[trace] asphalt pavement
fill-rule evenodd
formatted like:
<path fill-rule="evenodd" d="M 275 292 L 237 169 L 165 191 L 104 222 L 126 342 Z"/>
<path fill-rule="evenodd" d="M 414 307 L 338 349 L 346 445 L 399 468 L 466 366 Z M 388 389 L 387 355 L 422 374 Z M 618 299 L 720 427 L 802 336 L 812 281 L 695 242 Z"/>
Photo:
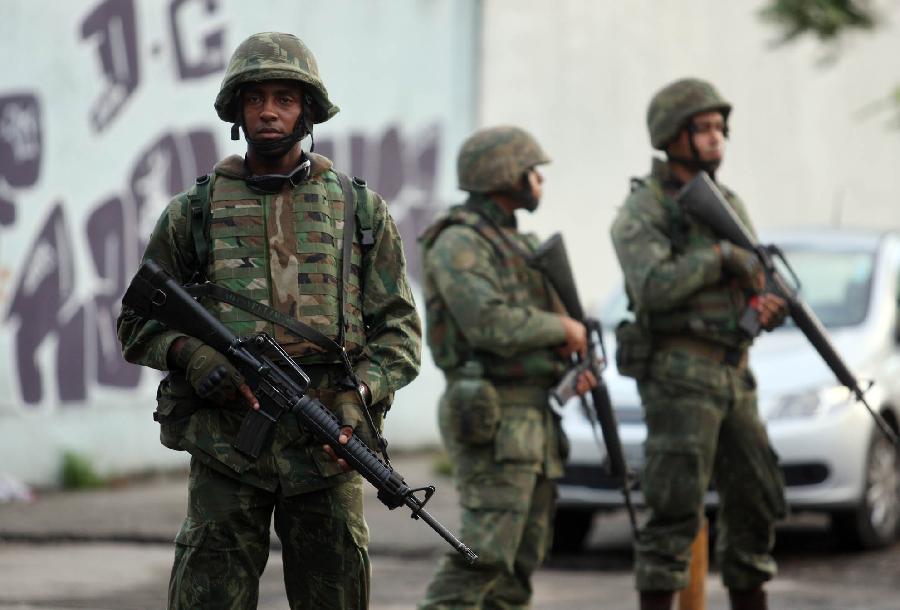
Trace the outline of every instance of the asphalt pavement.
<path fill-rule="evenodd" d="M 94 490 L 37 493 L 33 502 L 0 503 L 0 610 L 34 610 L 83 608 L 93 610 L 142 610 L 164 608 L 167 582 L 173 556 L 173 540 L 184 516 L 186 504 L 186 473 L 178 472 L 122 481 L 113 486 Z M 819 524 L 799 522 L 780 530 L 776 556 L 782 569 L 777 579 L 768 585 L 772 610 L 899 610 L 896 582 L 900 581 L 900 546 L 873 553 L 849 554 L 836 550 L 827 541 Z M 577 555 L 554 557 L 535 575 L 533 607 L 537 610 L 634 609 L 637 603 L 632 588 L 631 540 L 627 518 L 620 512 L 597 517 L 586 552 Z M 388 510 L 376 499 L 374 489 L 367 486 L 365 501 L 370 530 L 373 571 L 372 610 L 409 610 L 421 598 L 438 560 L 450 547 L 422 521 L 409 519 L 409 509 Z M 394 461 L 395 467 L 413 487 L 433 483 L 439 488 L 427 506 L 432 515 L 454 532 L 458 532 L 457 498 L 450 479 L 435 472 L 436 454 L 399 455 Z M 260 610 L 286 609 L 277 539 L 273 539 L 273 551 L 260 585 Z M 707 580 L 707 610 L 725 610 L 728 603 L 716 573 Z"/>

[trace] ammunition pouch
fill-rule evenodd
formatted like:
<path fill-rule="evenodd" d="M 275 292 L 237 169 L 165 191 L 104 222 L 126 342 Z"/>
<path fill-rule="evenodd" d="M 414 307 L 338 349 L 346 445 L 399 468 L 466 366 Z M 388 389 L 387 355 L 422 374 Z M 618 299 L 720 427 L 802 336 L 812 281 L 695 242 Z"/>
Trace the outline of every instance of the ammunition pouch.
<path fill-rule="evenodd" d="M 648 374 L 653 353 L 653 347 L 650 332 L 644 327 L 635 321 L 623 320 L 615 329 L 616 341 L 616 351 L 615 356 L 617 368 L 620 374 L 639 380 L 646 378 Z"/>
<path fill-rule="evenodd" d="M 473 362 L 469 362 L 463 367 L 461 375 L 450 382 L 445 396 L 446 406 L 446 426 L 454 441 L 466 445 L 484 445 L 492 442 L 500 422 L 501 409 L 499 396 L 493 384 L 482 376 L 481 366 Z"/>
<path fill-rule="evenodd" d="M 201 406 L 200 402 L 190 384 L 180 372 L 170 372 L 160 383 L 157 392 L 157 408 L 153 415 L 154 420 L 160 424 L 160 441 L 163 446 L 175 450 L 184 450 L 181 444 L 190 418 Z"/>

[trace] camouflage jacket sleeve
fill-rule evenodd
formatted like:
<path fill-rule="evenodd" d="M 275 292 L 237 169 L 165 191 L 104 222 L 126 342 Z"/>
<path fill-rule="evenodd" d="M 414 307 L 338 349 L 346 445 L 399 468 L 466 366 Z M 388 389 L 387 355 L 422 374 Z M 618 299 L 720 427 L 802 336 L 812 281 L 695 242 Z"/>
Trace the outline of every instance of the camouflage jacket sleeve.
<path fill-rule="evenodd" d="M 152 233 L 142 260 L 153 259 L 179 282 L 183 284 L 189 281 L 192 274 L 194 256 L 191 243 L 187 240 L 186 220 L 183 215 L 184 193 L 173 199 L 159 219 Z M 158 322 L 139 317 L 130 308 L 123 306 L 117 321 L 117 332 L 124 356 L 127 361 L 161 370 L 167 370 L 166 355 L 171 344 L 182 333 L 167 329 Z"/>
<path fill-rule="evenodd" d="M 638 309 L 647 312 L 668 310 L 678 306 L 701 287 L 720 281 L 722 273 L 719 257 L 710 245 L 689 246 L 682 252 L 676 253 L 667 234 L 669 220 L 662 205 L 647 188 L 639 188 L 631 194 L 619 211 L 611 229 L 612 241 L 623 272 L 630 297 Z"/>
<path fill-rule="evenodd" d="M 565 340 L 565 332 L 559 315 L 536 307 L 511 303 L 501 284 L 495 259 L 496 255 L 490 244 L 472 229 L 462 224 L 447 227 L 437 238 L 427 254 L 427 272 L 433 279 L 440 295 L 460 331 L 473 349 L 492 353 L 505 358 L 535 349 L 561 345 Z"/>
<path fill-rule="evenodd" d="M 366 329 L 366 345 L 354 368 L 360 378 L 369 388 L 373 404 L 387 397 L 413 380 L 419 372 L 421 352 L 421 324 L 406 273 L 406 264 L 399 232 L 382 199 L 369 190 L 369 196 L 375 199 L 374 235 L 375 243 L 367 253 L 363 262 L 363 316 Z"/>

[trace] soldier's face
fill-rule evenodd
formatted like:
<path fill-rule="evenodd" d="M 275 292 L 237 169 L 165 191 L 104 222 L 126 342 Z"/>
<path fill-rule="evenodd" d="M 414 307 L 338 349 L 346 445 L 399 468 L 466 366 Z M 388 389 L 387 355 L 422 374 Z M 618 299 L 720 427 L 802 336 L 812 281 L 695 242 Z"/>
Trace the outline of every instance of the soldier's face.
<path fill-rule="evenodd" d="M 544 178 L 536 167 L 530 169 L 527 174 L 527 182 L 531 189 L 531 193 L 536 201 L 540 201 L 543 193 L 543 184 Z"/>
<path fill-rule="evenodd" d="M 676 157 L 689 158 L 693 156 L 691 141 L 699 156 L 701 161 L 709 163 L 720 163 L 724 157 L 726 139 L 725 135 L 726 129 L 726 123 L 722 114 L 717 111 L 698 113 L 692 117 L 693 129 L 683 129 L 676 140 L 670 146 Z"/>
<path fill-rule="evenodd" d="M 302 90 L 297 82 L 286 80 L 274 80 L 250 84 L 242 88 L 241 97 L 245 128 L 249 138 L 262 140 L 275 139 L 288 135 L 294 128 L 302 114 Z"/>

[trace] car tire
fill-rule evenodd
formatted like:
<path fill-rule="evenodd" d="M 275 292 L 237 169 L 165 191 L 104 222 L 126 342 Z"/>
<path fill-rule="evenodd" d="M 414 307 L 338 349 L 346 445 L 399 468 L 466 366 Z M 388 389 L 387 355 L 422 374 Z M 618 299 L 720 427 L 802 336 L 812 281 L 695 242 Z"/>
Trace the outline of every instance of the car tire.
<path fill-rule="evenodd" d="M 586 509 L 568 508 L 557 508 L 554 524 L 554 533 L 551 551 L 554 554 L 575 553 L 583 550 L 593 522 L 594 511 Z"/>
<path fill-rule="evenodd" d="M 864 491 L 857 507 L 851 510 L 832 513 L 832 528 L 845 547 L 860 550 L 884 548 L 896 541 L 900 522 L 900 460 L 896 449 L 891 441 L 880 431 L 876 430 L 870 443 L 868 453 Z"/>

